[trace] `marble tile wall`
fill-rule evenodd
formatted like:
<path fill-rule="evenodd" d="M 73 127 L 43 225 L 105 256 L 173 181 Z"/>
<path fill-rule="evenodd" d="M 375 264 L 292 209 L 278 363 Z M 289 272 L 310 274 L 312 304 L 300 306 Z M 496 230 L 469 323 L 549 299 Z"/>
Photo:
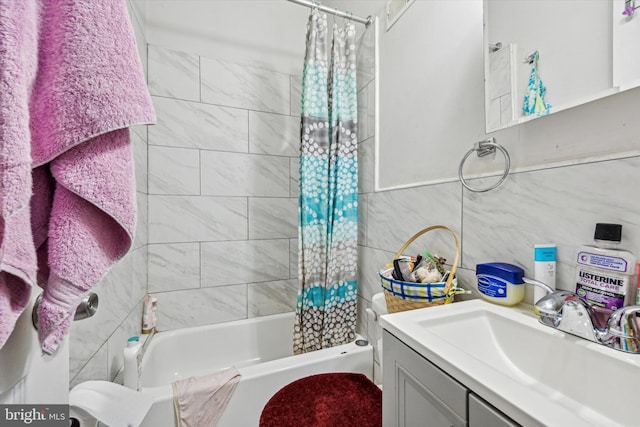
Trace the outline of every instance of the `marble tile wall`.
<path fill-rule="evenodd" d="M 69 368 L 70 387 L 87 380 L 114 380 L 121 371 L 123 363 L 122 354 L 128 336 L 140 334 L 142 311 L 141 301 L 147 290 L 147 252 L 148 232 L 147 197 L 148 193 L 147 164 L 147 126 L 135 126 L 130 132 L 134 155 L 135 164 L 137 207 L 137 228 L 134 242 L 130 251 L 123 259 L 116 264 L 105 278 L 93 291 L 99 295 L 99 308 L 93 317 L 72 323 L 70 334 L 70 353 Z M 143 23 L 134 7 L 128 2 L 131 20 L 137 40 L 144 73 L 147 74 L 147 44 L 144 36 Z"/>
<path fill-rule="evenodd" d="M 459 236 L 461 244 L 461 261 L 458 269 L 460 284 L 473 291 L 476 263 L 499 261 L 520 265 L 529 275 L 533 273 L 533 248 L 536 243 L 556 243 L 558 249 L 557 288 L 573 290 L 573 283 L 575 251 L 580 244 L 592 243 L 595 224 L 600 221 L 623 224 L 622 247 L 640 256 L 640 217 L 637 202 L 632 195 L 640 175 L 640 156 L 630 158 L 573 165 L 511 174 L 499 188 L 485 193 L 472 193 L 456 183 L 429 185 L 400 190 L 371 193 L 362 201 L 368 214 L 362 216 L 361 226 L 366 237 L 360 248 L 360 293 L 368 305 L 372 295 L 381 291 L 377 272 L 412 234 L 429 225 L 442 224 L 452 227 Z M 452 245 L 445 234 L 432 236 L 428 234 L 417 243 L 431 246 L 435 252 L 452 253 Z M 411 209 L 392 209 L 407 200 L 412 200 Z M 533 289 L 527 289 L 525 302 L 533 303 Z"/>
<path fill-rule="evenodd" d="M 358 138 L 359 198 L 358 212 L 359 218 L 358 255 L 359 259 L 358 302 L 357 329 L 358 333 L 368 338 L 374 346 L 375 373 L 379 371 L 379 350 L 374 335 L 374 331 L 369 331 L 369 323 L 373 327 L 366 313 L 366 309 L 371 307 L 371 300 L 374 290 L 370 282 L 363 282 L 366 271 L 377 271 L 376 260 L 371 257 L 368 250 L 368 236 L 366 227 L 362 226 L 369 216 L 369 201 L 374 192 L 375 118 L 375 26 L 369 26 L 363 33 L 357 43 L 357 56 L 358 114 Z M 363 283 L 369 284 L 363 287 Z"/>
<path fill-rule="evenodd" d="M 557 273 L 557 289 L 574 290 L 575 255 L 578 245 L 592 242 L 595 224 L 600 221 L 623 224 L 622 246 L 640 257 L 640 206 L 633 196 L 640 174 L 640 157 L 629 158 L 510 174 L 507 180 L 497 189 L 484 193 L 471 193 L 456 182 L 422 186 L 408 189 L 371 193 L 361 196 L 361 234 L 364 238 L 359 248 L 359 292 L 363 309 L 371 306 L 371 297 L 381 289 L 377 271 L 392 258 L 401 245 L 413 234 L 428 225 L 443 224 L 455 229 L 461 244 L 461 259 L 457 274 L 461 286 L 474 292 L 463 299 L 479 297 L 475 291 L 475 267 L 478 263 L 499 261 L 515 264 L 523 268 L 529 275 L 533 274 L 533 248 L 536 243 L 556 243 L 558 252 Z M 435 252 L 447 257 L 453 256 L 451 239 L 445 234 L 434 235 L 430 233 L 416 240 L 418 244 L 426 245 Z M 533 289 L 526 287 L 525 302 L 533 303 Z M 365 330 L 374 346 L 374 330 Z M 379 358 L 376 350 L 376 371 L 379 375 Z M 411 208 L 394 208 L 405 205 L 410 200 Z M 473 185 L 486 185 L 473 181 Z"/>
<path fill-rule="evenodd" d="M 171 50 L 149 44 L 149 86 L 158 116 L 158 125 L 149 128 L 148 200 L 149 206 L 149 292 L 159 299 L 159 328 L 165 330 L 290 311 L 294 309 L 297 292 L 297 215 L 299 136 L 301 77 Z M 374 82 L 373 31 L 368 31 L 359 42 L 358 87 L 360 139 L 359 148 L 363 173 L 360 178 L 364 198 L 373 190 Z"/>
<path fill-rule="evenodd" d="M 158 125 L 133 129 L 139 206 L 139 226 L 134 249 L 97 289 L 105 305 L 114 309 L 101 311 L 92 319 L 75 324 L 71 361 L 72 385 L 88 379 L 115 379 L 122 365 L 122 349 L 127 337 L 139 332 L 141 309 L 140 299 L 148 291 L 159 300 L 159 329 L 166 330 L 290 311 L 294 309 L 297 292 L 297 243 L 298 141 L 301 89 L 301 77 L 231 64 L 150 45 L 143 61 L 158 119 Z M 374 197 L 374 166 L 375 96 L 373 31 L 367 30 L 358 43 L 358 109 L 359 115 L 360 219 L 366 225 L 372 204 L 375 219 L 384 207 Z M 388 256 L 388 252 L 371 247 L 369 241 L 391 240 L 360 227 L 361 272 L 375 271 Z M 371 285 L 372 278 L 364 273 L 359 294 L 358 332 L 366 335 L 366 309 L 376 288 Z"/>
<path fill-rule="evenodd" d="M 297 292 L 297 187 L 299 141 L 300 77 L 268 70 L 170 50 L 149 44 L 149 86 L 158 116 L 158 125 L 149 128 L 148 190 L 149 222 L 149 292 L 158 298 L 158 326 L 160 331 L 291 311 L 295 308 Z"/>

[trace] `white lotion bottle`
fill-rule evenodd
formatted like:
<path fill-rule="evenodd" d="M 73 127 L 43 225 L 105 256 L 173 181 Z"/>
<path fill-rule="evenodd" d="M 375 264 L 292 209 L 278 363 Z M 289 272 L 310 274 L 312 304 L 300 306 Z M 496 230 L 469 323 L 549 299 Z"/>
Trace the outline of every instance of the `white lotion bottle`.
<path fill-rule="evenodd" d="M 557 249 L 555 244 L 536 244 L 534 248 L 534 279 L 544 283 L 554 290 L 556 289 L 556 269 Z M 547 294 L 541 287 L 534 287 L 534 303 L 538 301 Z"/>
<path fill-rule="evenodd" d="M 123 385 L 134 390 L 140 390 L 141 369 L 142 355 L 142 345 L 139 340 L 139 336 L 133 336 L 128 339 L 127 344 L 124 350 L 124 366 Z"/>

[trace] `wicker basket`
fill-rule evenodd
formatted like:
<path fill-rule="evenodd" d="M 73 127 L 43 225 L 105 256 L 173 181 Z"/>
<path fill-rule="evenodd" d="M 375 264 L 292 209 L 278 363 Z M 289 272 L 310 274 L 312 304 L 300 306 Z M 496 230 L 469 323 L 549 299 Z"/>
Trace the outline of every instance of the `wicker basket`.
<path fill-rule="evenodd" d="M 399 281 L 390 276 L 393 269 L 386 269 L 379 272 L 381 279 L 388 313 L 392 313 L 445 304 L 453 302 L 455 292 L 451 292 L 457 288 L 457 281 L 455 278 L 455 274 L 459 259 L 460 253 L 459 242 L 457 236 L 449 227 L 441 225 L 434 225 L 426 228 L 417 233 L 408 240 L 395 255 L 394 259 L 399 258 L 408 246 L 420 236 L 430 231 L 438 229 L 443 229 L 449 231 L 453 238 L 455 243 L 455 255 L 450 272 L 445 282 L 431 283 L 417 283 Z"/>

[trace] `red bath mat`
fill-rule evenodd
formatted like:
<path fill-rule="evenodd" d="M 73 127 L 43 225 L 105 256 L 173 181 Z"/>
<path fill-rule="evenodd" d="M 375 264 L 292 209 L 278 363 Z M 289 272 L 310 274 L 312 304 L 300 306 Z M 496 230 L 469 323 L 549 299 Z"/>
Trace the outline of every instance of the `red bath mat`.
<path fill-rule="evenodd" d="M 309 376 L 295 381 L 280 389 L 267 403 L 262 411 L 259 427 L 333 427 L 337 426 L 346 427 L 382 427 L 382 391 L 364 375 L 351 373 L 329 373 Z"/>

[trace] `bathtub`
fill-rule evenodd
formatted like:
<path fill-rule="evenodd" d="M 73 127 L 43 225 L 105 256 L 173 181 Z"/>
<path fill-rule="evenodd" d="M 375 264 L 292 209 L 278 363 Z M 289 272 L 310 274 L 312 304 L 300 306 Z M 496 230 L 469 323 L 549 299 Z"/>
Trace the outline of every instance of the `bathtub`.
<path fill-rule="evenodd" d="M 373 379 L 373 350 L 370 344 L 363 344 L 361 336 L 351 343 L 300 355 L 292 355 L 292 334 L 294 322 L 294 312 L 263 317 L 157 333 L 152 338 L 144 354 L 142 365 L 142 392 L 153 396 L 154 404 L 142 423 L 142 427 L 172 427 L 176 425 L 173 405 L 172 382 L 192 376 L 201 376 L 229 366 L 235 366 L 241 375 L 238 385 L 219 423 L 218 427 L 257 427 L 262 409 L 269 399 L 282 387 L 297 379 L 310 375 L 329 372 L 348 372 L 361 373 Z"/>

